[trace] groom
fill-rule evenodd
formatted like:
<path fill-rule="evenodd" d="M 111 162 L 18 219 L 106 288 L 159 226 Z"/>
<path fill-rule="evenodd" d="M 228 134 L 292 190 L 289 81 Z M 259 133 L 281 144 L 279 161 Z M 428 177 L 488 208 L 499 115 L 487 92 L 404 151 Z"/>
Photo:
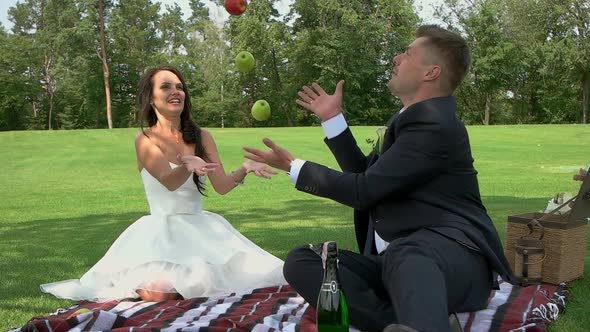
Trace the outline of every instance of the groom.
<path fill-rule="evenodd" d="M 388 87 L 403 102 L 403 108 L 388 121 L 383 141 L 376 144 L 377 149 L 367 156 L 362 153 L 346 123 L 341 107 L 343 81 L 338 82 L 334 95 L 329 95 L 315 83 L 299 92 L 298 104 L 317 115 L 322 121 L 327 144 L 340 165 L 342 173 L 312 162 L 293 158 L 291 154 L 268 139 L 263 140 L 271 151 L 246 148 L 248 158 L 287 171 L 298 190 L 333 200 L 354 208 L 354 225 L 360 254 L 344 250 L 339 253 L 339 276 L 348 301 L 351 324 L 363 331 L 424 331 L 450 331 L 448 313 L 474 311 L 484 308 L 491 289 L 497 287 L 496 273 L 512 283 L 512 277 L 498 235 L 481 201 L 467 131 L 455 114 L 455 101 L 452 95 L 465 76 L 470 65 L 470 53 L 464 39 L 456 34 L 436 26 L 421 26 L 417 31 L 416 38 L 405 51 L 393 58 L 393 68 Z M 290 252 L 284 266 L 285 279 L 311 304 L 315 306 L 323 275 L 319 257 L 305 245 Z"/>

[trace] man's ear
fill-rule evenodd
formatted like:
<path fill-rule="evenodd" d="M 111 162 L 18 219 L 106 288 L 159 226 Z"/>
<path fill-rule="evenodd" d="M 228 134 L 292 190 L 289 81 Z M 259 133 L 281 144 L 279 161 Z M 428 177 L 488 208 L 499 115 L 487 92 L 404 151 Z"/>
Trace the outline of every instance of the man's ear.
<path fill-rule="evenodd" d="M 426 81 L 433 81 L 437 79 L 441 76 L 442 69 L 439 65 L 433 64 L 434 65 L 430 65 L 425 74 L 424 79 Z"/>

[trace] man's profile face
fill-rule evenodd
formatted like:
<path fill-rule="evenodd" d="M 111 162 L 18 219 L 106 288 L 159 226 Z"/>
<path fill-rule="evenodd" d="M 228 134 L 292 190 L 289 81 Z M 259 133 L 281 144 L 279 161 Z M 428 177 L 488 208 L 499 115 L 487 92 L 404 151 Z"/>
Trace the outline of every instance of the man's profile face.
<path fill-rule="evenodd" d="M 392 67 L 391 77 L 388 83 L 388 87 L 393 94 L 400 98 L 412 98 L 418 88 L 423 81 L 423 78 L 428 69 L 423 60 L 423 56 L 425 49 L 423 45 L 426 39 L 425 37 L 420 37 L 415 40 L 402 52 L 393 57 L 392 61 L 393 69 Z"/>

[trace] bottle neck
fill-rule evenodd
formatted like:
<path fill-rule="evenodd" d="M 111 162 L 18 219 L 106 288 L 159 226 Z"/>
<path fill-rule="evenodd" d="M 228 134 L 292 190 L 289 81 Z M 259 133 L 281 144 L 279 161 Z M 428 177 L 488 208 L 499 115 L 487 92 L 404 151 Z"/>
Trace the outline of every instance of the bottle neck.
<path fill-rule="evenodd" d="M 334 281 L 338 282 L 338 252 L 336 243 L 332 241 L 323 243 L 322 253 L 321 256 L 324 269 L 324 280 L 329 281 Z"/>
<path fill-rule="evenodd" d="M 329 280 L 339 281 L 338 274 L 338 262 L 337 253 L 335 252 L 329 252 L 326 259 L 324 274 L 324 279 Z"/>

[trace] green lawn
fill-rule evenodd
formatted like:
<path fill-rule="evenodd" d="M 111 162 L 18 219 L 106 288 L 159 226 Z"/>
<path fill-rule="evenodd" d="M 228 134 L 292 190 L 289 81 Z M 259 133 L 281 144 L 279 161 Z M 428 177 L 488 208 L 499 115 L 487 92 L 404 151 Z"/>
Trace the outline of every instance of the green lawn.
<path fill-rule="evenodd" d="M 0 330 L 20 326 L 33 316 L 51 312 L 70 303 L 40 293 L 38 286 L 42 283 L 79 277 L 102 255 L 118 234 L 147 211 L 147 205 L 136 167 L 133 141 L 138 129 L 6 132 L 0 134 Z M 469 127 L 469 131 L 483 199 L 503 239 L 507 215 L 543 209 L 549 197 L 559 192 L 577 192 L 580 183 L 571 179 L 576 169 L 590 164 L 590 126 L 574 125 Z M 335 239 L 344 247 L 355 249 L 351 210 L 330 201 L 296 191 L 285 174 L 281 174 L 270 181 L 248 176 L 245 185 L 222 197 L 210 190 L 204 202 L 205 208 L 223 215 L 241 232 L 265 249 L 282 258 L 295 245 Z M 260 139 L 265 136 L 288 148 L 295 156 L 337 167 L 323 141 L 320 127 L 305 128 L 211 129 L 227 170 L 233 169 L 241 162 L 243 145 L 261 146 Z M 587 278 L 571 283 L 575 299 L 567 305 L 567 311 L 550 331 L 590 331 L 590 284 Z M 366 138 L 375 138 L 375 127 L 354 127 L 353 131 L 362 148 L 369 150 Z M 586 255 L 585 275 L 590 276 L 590 256 Z"/>

